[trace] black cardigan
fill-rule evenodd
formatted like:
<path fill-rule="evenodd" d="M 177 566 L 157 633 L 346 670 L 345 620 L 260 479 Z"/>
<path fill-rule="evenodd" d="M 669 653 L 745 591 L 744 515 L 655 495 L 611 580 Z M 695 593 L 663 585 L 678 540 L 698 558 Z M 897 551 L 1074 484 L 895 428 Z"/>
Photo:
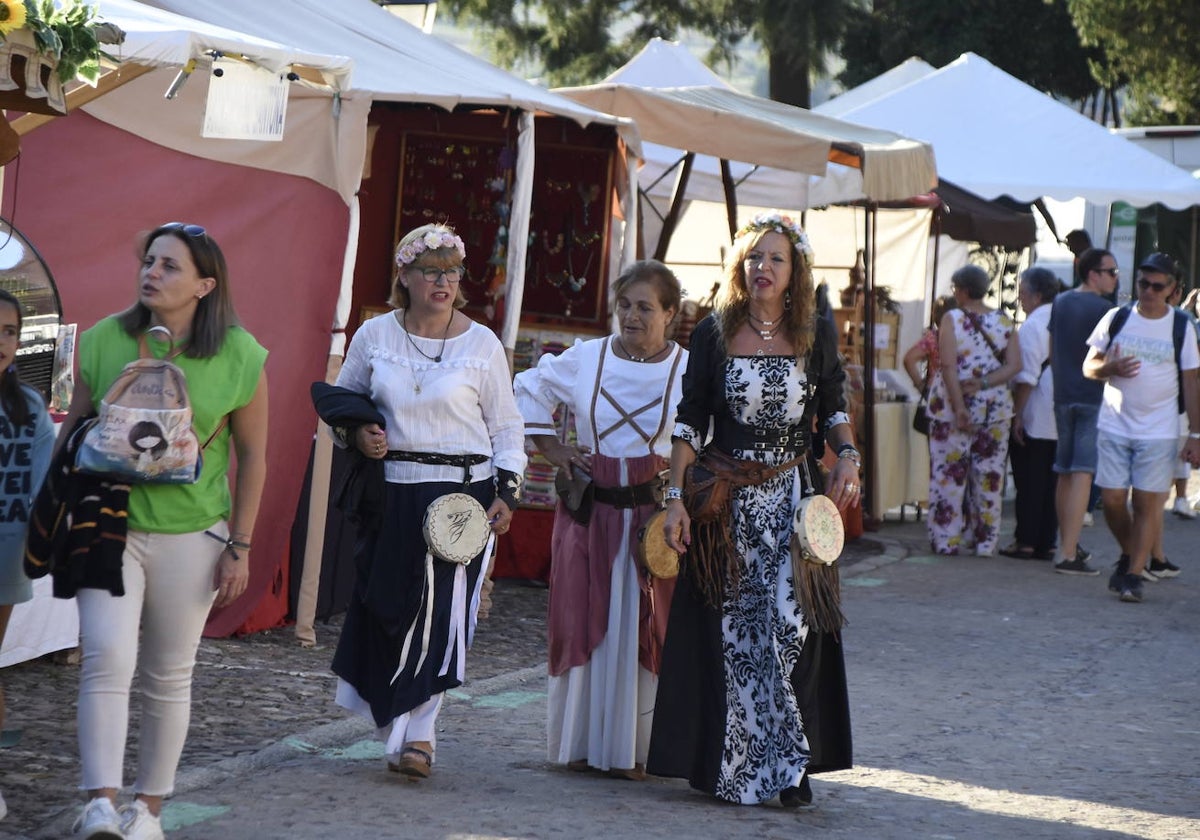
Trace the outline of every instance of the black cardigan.
<path fill-rule="evenodd" d="M 726 431 L 733 422 L 726 397 L 724 371 L 727 355 L 716 314 L 711 314 L 695 327 L 690 337 L 688 364 L 682 380 L 682 396 L 677 413 L 677 422 L 686 424 L 704 434 L 714 426 L 713 444 L 726 451 L 736 447 L 726 440 Z M 835 329 L 827 319 L 816 318 L 813 348 L 807 360 L 806 368 L 809 390 L 801 422 L 803 432 L 812 433 L 814 414 L 819 420 L 818 430 L 812 436 L 812 451 L 818 458 L 824 453 L 824 425 L 830 416 L 847 408 L 844 391 L 845 375 L 838 352 Z"/>

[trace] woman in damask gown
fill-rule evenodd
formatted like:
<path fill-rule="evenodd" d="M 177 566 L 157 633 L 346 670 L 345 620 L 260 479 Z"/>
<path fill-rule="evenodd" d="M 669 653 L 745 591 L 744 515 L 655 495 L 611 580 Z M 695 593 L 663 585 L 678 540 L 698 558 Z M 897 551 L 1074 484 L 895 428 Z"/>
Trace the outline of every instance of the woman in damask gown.
<path fill-rule="evenodd" d="M 586 525 L 570 515 L 560 500 L 553 528 L 548 625 L 549 647 L 548 747 L 549 760 L 580 770 L 595 769 L 632 779 L 643 779 L 661 655 L 674 580 L 651 577 L 637 561 L 637 534 L 657 508 L 671 444 L 670 434 L 688 353 L 666 336 L 680 308 L 681 288 L 673 273 L 659 261 L 647 260 L 631 264 L 614 283 L 612 292 L 619 326 L 618 334 L 577 344 L 557 356 L 543 356 L 536 368 L 518 374 L 513 385 L 528 435 L 551 462 L 571 475 L 580 470 L 591 476 L 594 500 Z M 576 444 L 564 443 L 553 413 L 561 403 L 575 416 Z"/>
<path fill-rule="evenodd" d="M 840 610 L 806 610 L 801 604 L 813 604 L 807 582 L 797 582 L 790 554 L 794 512 L 802 497 L 824 492 L 841 508 L 858 504 L 860 458 L 845 409 L 844 377 L 831 324 L 815 316 L 810 249 L 806 233 L 787 216 L 774 213 L 757 215 L 736 236 L 716 311 L 694 329 L 673 440 L 665 538 L 682 557 L 665 646 L 648 766 L 651 774 L 687 778 L 693 787 L 734 803 L 759 804 L 778 796 L 785 808 L 811 805 L 808 773 L 851 766 L 849 714 L 840 637 Z M 705 545 L 704 526 L 692 521 L 681 499 L 685 470 L 706 447 L 769 467 L 788 465 L 760 484 L 735 489 L 725 522 L 731 541 Z M 824 482 L 814 457 L 827 441 L 839 457 Z"/>

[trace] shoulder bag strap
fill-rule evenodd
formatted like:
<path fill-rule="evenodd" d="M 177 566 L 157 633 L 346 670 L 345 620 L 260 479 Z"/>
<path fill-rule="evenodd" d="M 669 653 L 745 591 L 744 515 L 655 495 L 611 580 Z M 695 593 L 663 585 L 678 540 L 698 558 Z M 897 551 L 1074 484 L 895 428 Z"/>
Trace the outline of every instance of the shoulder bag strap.
<path fill-rule="evenodd" d="M 1002 365 L 1004 364 L 1004 355 L 1003 351 L 999 349 L 994 341 L 989 334 L 979 318 L 975 313 L 963 310 L 964 315 L 970 322 L 975 329 L 980 332 L 998 362 Z"/>

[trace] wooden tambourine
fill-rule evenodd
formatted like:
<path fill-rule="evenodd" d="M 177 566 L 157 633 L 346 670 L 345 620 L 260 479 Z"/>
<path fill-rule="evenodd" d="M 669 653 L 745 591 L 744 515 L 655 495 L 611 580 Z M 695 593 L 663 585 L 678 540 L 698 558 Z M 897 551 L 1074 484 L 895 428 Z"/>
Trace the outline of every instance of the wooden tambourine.
<path fill-rule="evenodd" d="M 665 510 L 659 510 L 652 515 L 638 533 L 638 559 L 652 577 L 663 579 L 675 578 L 679 571 L 679 555 L 667 545 L 663 528 L 666 514 Z"/>
<path fill-rule="evenodd" d="M 814 495 L 801 500 L 794 514 L 793 529 L 803 559 L 816 564 L 832 565 L 842 553 L 845 540 L 844 524 L 837 506 L 828 496 Z"/>
<path fill-rule="evenodd" d="M 477 500 L 465 493 L 452 493 L 440 497 L 430 504 L 425 514 L 423 525 L 423 535 L 430 552 L 434 557 L 450 563 L 468 564 L 482 552 L 487 542 L 490 530 L 485 510 Z"/>

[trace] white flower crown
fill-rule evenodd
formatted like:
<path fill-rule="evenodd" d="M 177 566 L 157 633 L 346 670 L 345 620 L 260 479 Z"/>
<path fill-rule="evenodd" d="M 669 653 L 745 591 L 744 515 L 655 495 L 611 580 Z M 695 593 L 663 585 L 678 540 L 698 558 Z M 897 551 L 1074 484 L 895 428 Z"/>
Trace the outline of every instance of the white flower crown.
<path fill-rule="evenodd" d="M 735 240 L 750 233 L 775 232 L 786 236 L 806 262 L 811 262 L 813 251 L 806 233 L 797 221 L 777 210 L 768 212 L 756 214 L 736 233 Z"/>
<path fill-rule="evenodd" d="M 395 261 L 398 266 L 402 267 L 412 263 L 421 254 L 428 250 L 436 250 L 446 248 L 453 248 L 458 254 L 460 258 L 465 259 L 465 247 L 462 239 L 449 230 L 434 230 L 426 233 L 421 237 L 400 247 L 396 254 Z"/>

